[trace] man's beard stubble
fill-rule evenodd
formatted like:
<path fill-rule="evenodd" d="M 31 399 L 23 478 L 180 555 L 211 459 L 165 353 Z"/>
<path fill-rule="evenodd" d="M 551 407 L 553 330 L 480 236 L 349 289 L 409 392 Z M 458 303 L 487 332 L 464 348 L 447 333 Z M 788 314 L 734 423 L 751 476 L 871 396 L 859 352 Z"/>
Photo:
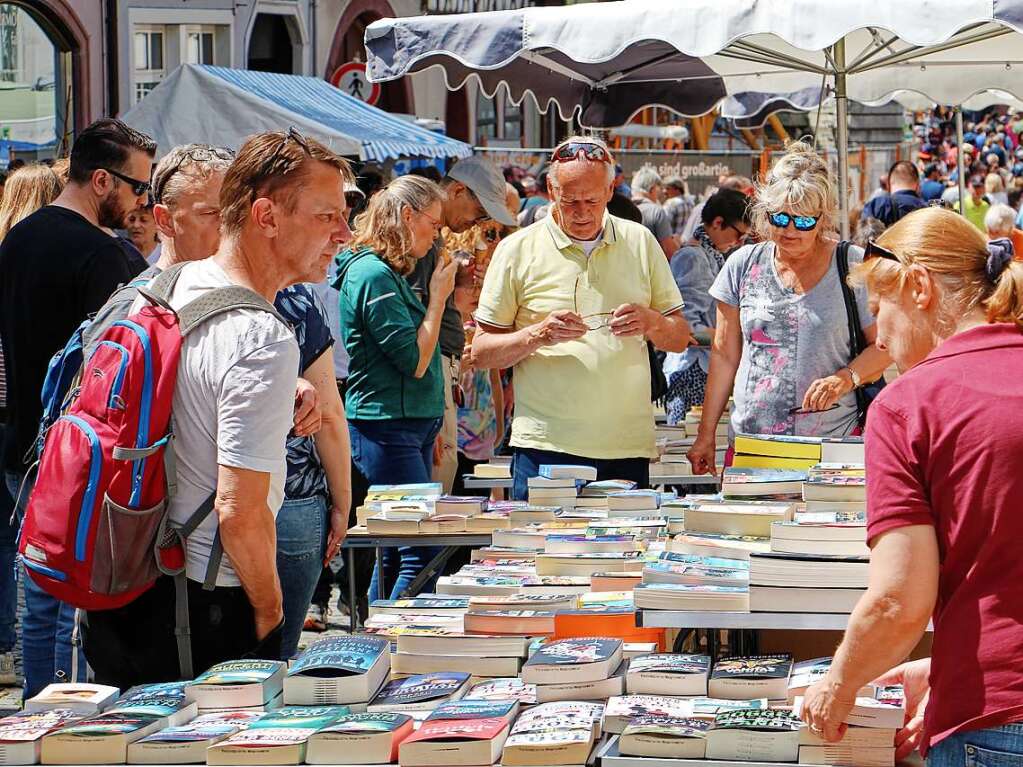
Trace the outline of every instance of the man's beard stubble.
<path fill-rule="evenodd" d="M 124 220 L 128 211 L 122 208 L 117 196 L 116 191 L 112 190 L 100 201 L 97 216 L 99 226 L 114 229 L 123 229 L 125 224 Z"/>

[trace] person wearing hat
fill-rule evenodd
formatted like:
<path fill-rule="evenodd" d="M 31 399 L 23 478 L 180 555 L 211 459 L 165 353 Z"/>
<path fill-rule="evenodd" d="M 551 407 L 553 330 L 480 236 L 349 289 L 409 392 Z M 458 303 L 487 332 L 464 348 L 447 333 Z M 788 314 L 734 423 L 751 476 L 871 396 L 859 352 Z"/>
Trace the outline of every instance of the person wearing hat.
<path fill-rule="evenodd" d="M 455 233 L 461 233 L 482 222 L 491 219 L 509 227 L 515 227 L 518 223 L 506 208 L 506 181 L 501 171 L 491 162 L 481 157 L 474 156 L 462 159 L 453 165 L 440 184 L 445 193 L 441 204 L 440 229 L 446 228 Z M 457 470 L 457 409 L 453 397 L 465 341 L 462 319 L 458 304 L 462 304 L 467 313 L 471 310 L 472 287 L 474 271 L 472 264 L 460 266 L 455 290 L 448 298 L 442 315 L 439 342 L 441 353 L 445 403 L 444 418 L 434 457 L 433 481 L 441 482 L 446 493 L 450 494 Z M 425 306 L 429 304 L 429 287 L 444 243 L 439 237 L 426 256 L 416 262 L 415 267 L 406 279 Z"/>
<path fill-rule="evenodd" d="M 528 478 L 536 476 L 542 464 L 580 464 L 595 467 L 599 479 L 624 479 L 648 486 L 650 459 L 656 456 L 651 397 L 651 365 L 648 342 L 660 350 L 680 352 L 686 348 L 692 335 L 682 312 L 683 300 L 658 242 L 645 226 L 607 213 L 614 191 L 614 160 L 606 145 L 591 137 L 574 137 L 560 144 L 552 154 L 548 185 L 554 202 L 549 216 L 501 241 L 486 273 L 475 317 L 477 327 L 471 355 L 475 368 L 514 368 L 515 400 L 511 442 L 513 449 L 513 498 L 526 499 Z"/>

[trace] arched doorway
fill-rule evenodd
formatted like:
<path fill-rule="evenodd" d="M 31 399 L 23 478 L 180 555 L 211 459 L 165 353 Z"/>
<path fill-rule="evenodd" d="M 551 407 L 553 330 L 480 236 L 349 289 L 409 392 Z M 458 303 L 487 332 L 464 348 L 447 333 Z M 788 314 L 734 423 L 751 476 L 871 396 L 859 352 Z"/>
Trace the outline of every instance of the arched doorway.
<path fill-rule="evenodd" d="M 288 26 L 287 19 L 284 15 L 260 13 L 256 17 L 250 38 L 247 60 L 247 66 L 249 70 L 291 74 L 295 73 L 295 50 L 291 32 Z"/>
<path fill-rule="evenodd" d="M 74 12 L 60 0 L 7 0 L 0 3 L 0 80 L 10 92 L 0 103 L 0 138 L 31 144 L 50 144 L 52 148 L 42 154 L 67 154 L 75 131 L 85 127 L 87 121 L 88 87 L 88 57 L 85 32 Z"/>
<path fill-rule="evenodd" d="M 398 16 L 385 0 L 353 0 L 342 16 L 335 31 L 327 66 L 324 76 L 329 79 L 332 73 L 343 64 L 353 61 L 366 62 L 364 39 L 366 26 L 381 18 Z M 375 106 L 392 113 L 414 114 L 414 101 L 409 78 L 402 79 L 382 84 L 380 97 Z"/>

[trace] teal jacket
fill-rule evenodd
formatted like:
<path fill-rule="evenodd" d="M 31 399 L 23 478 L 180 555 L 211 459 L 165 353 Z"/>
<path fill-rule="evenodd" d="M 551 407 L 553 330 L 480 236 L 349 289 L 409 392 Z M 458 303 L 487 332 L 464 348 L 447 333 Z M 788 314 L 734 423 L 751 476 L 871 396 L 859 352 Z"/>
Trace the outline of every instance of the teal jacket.
<path fill-rule="evenodd" d="M 350 360 L 346 397 L 346 415 L 350 419 L 440 418 L 444 411 L 444 394 L 440 349 L 435 347 L 429 367 L 422 378 L 414 377 L 419 358 L 417 333 L 426 313 L 425 307 L 406 281 L 368 247 L 356 250 L 346 249 L 336 257 L 337 270 L 334 285 L 340 292 L 340 315 L 342 339 Z"/>

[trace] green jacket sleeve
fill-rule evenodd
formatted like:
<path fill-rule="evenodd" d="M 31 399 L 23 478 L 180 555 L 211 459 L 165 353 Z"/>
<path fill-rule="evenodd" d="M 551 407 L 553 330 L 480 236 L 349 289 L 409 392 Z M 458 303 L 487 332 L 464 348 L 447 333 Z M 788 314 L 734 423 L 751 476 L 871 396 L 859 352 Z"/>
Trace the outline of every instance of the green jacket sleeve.
<path fill-rule="evenodd" d="M 421 321 L 413 316 L 398 282 L 400 278 L 383 268 L 367 270 L 359 297 L 358 311 L 362 313 L 365 332 L 372 337 L 383 354 L 403 375 L 414 377 L 419 361 L 417 334 Z"/>

